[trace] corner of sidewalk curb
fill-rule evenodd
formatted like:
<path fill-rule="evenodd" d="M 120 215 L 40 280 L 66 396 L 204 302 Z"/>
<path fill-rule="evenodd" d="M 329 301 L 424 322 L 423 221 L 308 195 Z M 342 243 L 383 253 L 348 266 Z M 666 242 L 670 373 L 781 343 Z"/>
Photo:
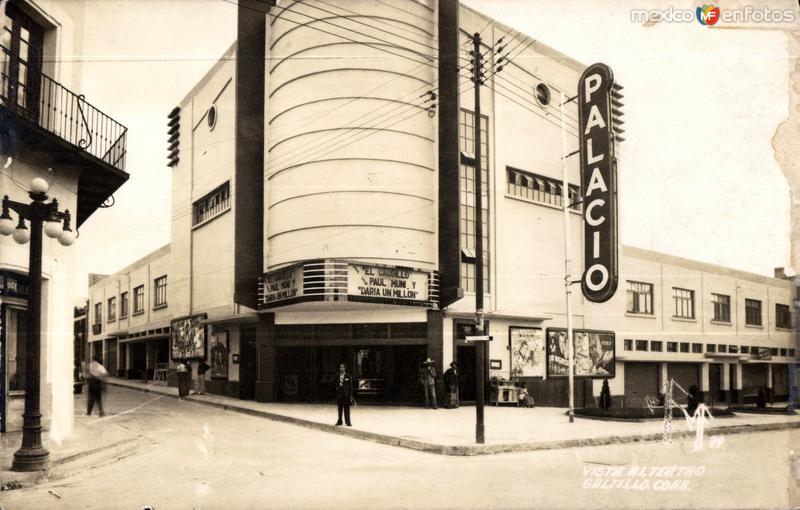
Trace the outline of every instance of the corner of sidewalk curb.
<path fill-rule="evenodd" d="M 470 456 L 528 452 L 535 451 L 618 444 L 661 441 L 663 437 L 661 433 L 651 433 L 635 435 L 583 438 L 548 441 L 470 445 L 449 445 L 436 443 L 325 424 L 305 419 L 239 406 L 234 403 L 179 396 L 165 391 L 156 391 L 131 385 L 118 384 L 110 380 L 109 384 L 134 390 L 171 396 L 189 402 L 218 408 L 320 431 L 366 441 L 446 456 Z M 762 432 L 800 428 L 800 421 L 759 424 L 747 424 L 723 426 L 712 429 L 715 434 L 727 435 L 752 432 Z M 694 437 L 695 431 L 675 431 L 672 437 L 681 438 Z"/>

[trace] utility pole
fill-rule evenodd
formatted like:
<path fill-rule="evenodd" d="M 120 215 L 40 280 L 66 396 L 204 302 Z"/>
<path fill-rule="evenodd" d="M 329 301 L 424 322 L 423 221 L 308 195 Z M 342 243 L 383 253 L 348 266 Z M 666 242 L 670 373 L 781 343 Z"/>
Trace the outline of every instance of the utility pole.
<path fill-rule="evenodd" d="M 481 116 L 480 89 L 483 82 L 483 65 L 480 45 L 481 41 L 480 33 L 476 32 L 473 36 L 473 67 L 474 99 L 474 150 L 475 164 L 474 168 L 475 212 L 476 251 L 475 256 L 475 300 L 477 329 L 480 336 L 486 336 L 484 320 L 483 249 L 482 200 L 481 139 Z M 477 341 L 476 346 L 476 443 L 481 444 L 485 443 L 484 409 L 485 372 L 485 341 Z"/>
<path fill-rule="evenodd" d="M 564 279 L 566 302 L 567 330 L 567 337 L 566 341 L 568 354 L 568 365 L 569 407 L 568 414 L 570 423 L 574 423 L 574 369 L 573 336 L 573 323 L 571 305 L 571 287 L 572 283 L 570 251 L 571 238 L 570 233 L 570 205 L 566 144 L 566 132 L 564 108 L 565 100 L 563 90 L 560 94 L 560 104 L 559 108 L 561 129 L 562 175 L 562 200 L 564 220 L 565 260 L 565 272 Z"/>

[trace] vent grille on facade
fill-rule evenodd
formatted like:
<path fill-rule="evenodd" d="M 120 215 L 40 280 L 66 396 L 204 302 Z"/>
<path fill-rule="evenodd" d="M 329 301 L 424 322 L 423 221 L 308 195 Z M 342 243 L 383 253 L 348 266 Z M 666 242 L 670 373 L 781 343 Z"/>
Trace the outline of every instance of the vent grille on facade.
<path fill-rule="evenodd" d="M 625 141 L 624 133 L 625 129 L 621 128 L 624 123 L 622 119 L 623 115 L 622 107 L 625 105 L 622 101 L 623 97 L 622 91 L 623 87 L 615 82 L 612 87 L 611 94 L 612 128 L 617 142 L 621 142 Z"/>
<path fill-rule="evenodd" d="M 177 165 L 179 161 L 179 148 L 180 126 L 180 107 L 175 107 L 168 115 L 168 166 L 173 167 Z"/>

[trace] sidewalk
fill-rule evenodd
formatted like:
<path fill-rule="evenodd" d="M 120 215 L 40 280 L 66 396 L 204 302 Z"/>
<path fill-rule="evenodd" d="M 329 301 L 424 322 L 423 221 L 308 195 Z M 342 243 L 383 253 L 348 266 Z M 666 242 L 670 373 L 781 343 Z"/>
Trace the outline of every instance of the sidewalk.
<path fill-rule="evenodd" d="M 47 471 L 19 472 L 11 471 L 14 453 L 21 446 L 22 431 L 0 434 L 0 487 L 11 489 L 27 486 L 46 480 L 57 479 L 101 463 L 110 459 L 116 459 L 127 454 L 129 450 L 137 448 L 142 439 L 106 420 L 81 416 L 75 419 L 73 433 L 63 441 L 58 442 L 51 439 L 46 431 L 42 431 L 42 444 L 48 449 L 50 462 Z M 80 410 L 76 410 L 76 414 L 80 415 Z"/>
<path fill-rule="evenodd" d="M 623 422 L 592 420 L 578 417 L 570 424 L 563 408 L 526 408 L 485 406 L 486 444 L 475 445 L 475 408 L 471 406 L 454 409 L 429 410 L 420 407 L 358 406 L 351 409 L 353 427 L 335 427 L 336 409 L 335 405 L 264 403 L 209 394 L 184 397 L 189 401 L 369 441 L 447 455 L 475 455 L 601 445 L 642 441 L 658 441 L 662 439 L 663 424 L 661 420 L 642 422 Z M 800 416 L 748 414 L 716 419 L 706 423 L 706 435 L 727 434 L 800 428 Z M 119 379 L 110 379 L 108 384 L 177 397 L 177 388 Z M 673 422 L 673 438 L 695 436 L 680 412 L 676 412 Z"/>

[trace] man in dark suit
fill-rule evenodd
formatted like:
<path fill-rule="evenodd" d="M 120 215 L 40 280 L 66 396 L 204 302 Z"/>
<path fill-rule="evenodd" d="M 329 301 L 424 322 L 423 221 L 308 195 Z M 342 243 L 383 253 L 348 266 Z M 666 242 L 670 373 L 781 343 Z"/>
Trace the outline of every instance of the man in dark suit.
<path fill-rule="evenodd" d="M 339 369 L 339 373 L 336 377 L 336 399 L 338 407 L 338 420 L 336 424 L 338 426 L 342 426 L 342 416 L 343 410 L 346 425 L 351 427 L 350 414 L 350 406 L 352 398 L 352 379 L 350 374 L 346 372 L 346 368 L 345 364 L 340 364 Z"/>

